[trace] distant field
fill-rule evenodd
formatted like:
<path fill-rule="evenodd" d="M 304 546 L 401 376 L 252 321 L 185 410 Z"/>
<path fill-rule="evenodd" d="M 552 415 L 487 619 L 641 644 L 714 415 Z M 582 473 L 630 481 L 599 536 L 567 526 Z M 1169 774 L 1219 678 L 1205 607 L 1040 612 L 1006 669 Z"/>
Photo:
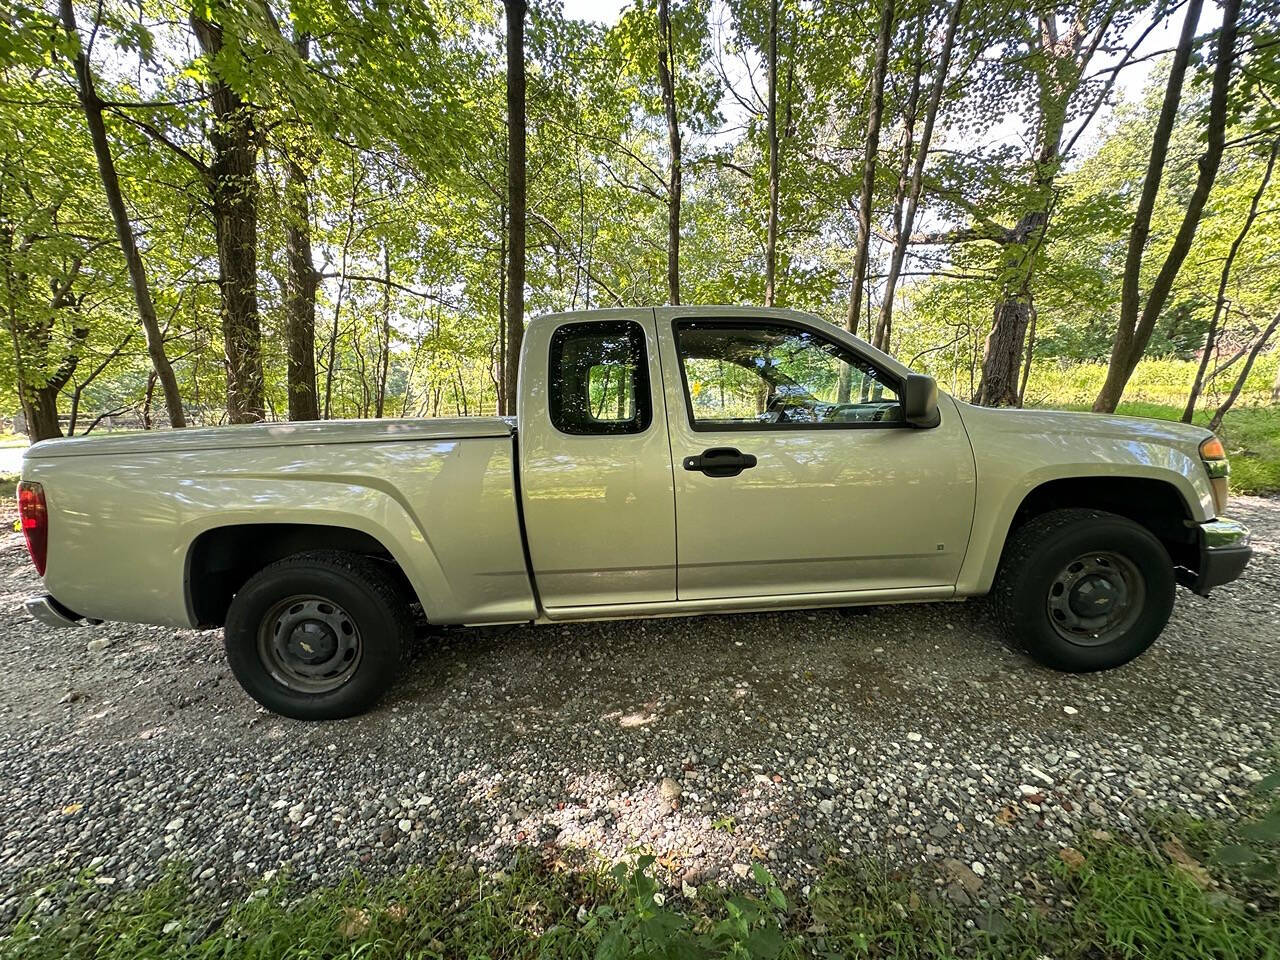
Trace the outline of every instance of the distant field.
<path fill-rule="evenodd" d="M 1100 363 L 1063 364 L 1055 360 L 1047 360 L 1033 365 L 1026 392 L 1026 404 L 1035 406 L 1092 405 L 1105 378 L 1106 366 Z M 1149 359 L 1140 362 L 1125 391 L 1124 398 L 1127 403 L 1142 402 L 1167 405 L 1176 408 L 1179 417 L 1195 375 L 1197 362 L 1172 359 Z M 1280 356 L 1279 349 L 1257 359 L 1237 404 L 1243 406 L 1270 405 L 1272 389 Z M 1212 410 L 1223 400 L 1233 384 L 1240 368 L 1241 360 L 1211 383 L 1201 399 L 1201 406 Z"/>

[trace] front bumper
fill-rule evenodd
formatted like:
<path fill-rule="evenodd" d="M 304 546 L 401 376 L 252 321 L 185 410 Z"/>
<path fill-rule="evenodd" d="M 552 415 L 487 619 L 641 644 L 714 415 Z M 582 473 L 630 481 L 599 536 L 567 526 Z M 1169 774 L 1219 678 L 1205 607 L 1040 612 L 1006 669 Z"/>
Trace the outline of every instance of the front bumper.
<path fill-rule="evenodd" d="M 1199 562 L 1197 570 L 1179 569 L 1179 581 L 1196 593 L 1206 597 L 1212 588 L 1236 580 L 1243 572 L 1252 556 L 1249 529 L 1239 522 L 1224 518 L 1196 525 Z"/>
<path fill-rule="evenodd" d="M 80 615 L 73 612 L 48 595 L 27 598 L 24 602 L 25 610 L 36 620 L 48 627 L 66 627 L 78 625 L 83 619 Z"/>

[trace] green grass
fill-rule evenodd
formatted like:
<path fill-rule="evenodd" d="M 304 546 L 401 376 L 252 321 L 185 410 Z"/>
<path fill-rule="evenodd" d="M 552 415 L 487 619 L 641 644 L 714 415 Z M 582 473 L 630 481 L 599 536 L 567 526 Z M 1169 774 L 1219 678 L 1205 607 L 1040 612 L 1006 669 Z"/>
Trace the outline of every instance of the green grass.
<path fill-rule="evenodd" d="M 27 435 L 0 432 L 0 448 L 15 447 L 24 447 L 30 444 Z"/>
<path fill-rule="evenodd" d="M 30 914 L 0 944 L 2 960 L 147 960 L 228 957 L 250 960 L 290 960 L 461 957 L 561 958 L 732 957 L 1021 958 L 1171 960 L 1194 957 L 1271 960 L 1280 959 L 1280 926 L 1274 885 L 1219 870 L 1209 889 L 1152 847 L 1109 839 L 1083 844 L 1073 866 L 1054 855 L 1033 872 L 1026 899 L 1011 898 L 988 883 L 980 896 L 994 901 L 956 905 L 934 882 L 936 867 L 922 867 L 913 873 L 887 873 L 865 863 L 831 862 L 807 900 L 784 891 L 760 868 L 742 893 L 705 888 L 692 897 L 664 890 L 650 877 L 652 858 L 642 858 L 638 870 L 569 870 L 527 854 L 509 875 L 484 876 L 440 863 L 374 884 L 354 876 L 340 885 L 298 895 L 282 880 L 225 906 L 194 899 L 179 870 L 144 890 L 118 896 L 103 908 L 86 905 L 96 889 L 87 878 L 54 894 L 71 900 L 61 911 Z"/>
<path fill-rule="evenodd" d="M 1034 362 L 1026 393 L 1028 405 L 1091 405 L 1101 388 L 1106 372 L 1106 364 L 1084 362 L 1064 363 L 1056 359 L 1041 359 Z M 1197 361 L 1166 358 L 1148 358 L 1139 362 L 1125 389 L 1125 400 L 1175 406 L 1180 411 L 1185 404 L 1198 365 Z M 1271 392 L 1280 360 L 1280 350 L 1273 350 L 1257 358 L 1237 402 L 1241 406 L 1257 406 L 1271 403 Z M 1208 385 L 1200 403 L 1204 408 L 1215 409 L 1232 385 L 1239 368 L 1238 364 Z"/>
<path fill-rule="evenodd" d="M 1219 431 L 1231 461 L 1230 485 L 1233 492 L 1244 494 L 1262 494 L 1280 491 L 1280 404 L 1236 407 L 1228 412 Z M 1145 401 L 1130 401 L 1119 404 L 1117 413 L 1122 415 L 1180 421 L 1182 406 Z M 1088 404 L 1057 404 L 1046 402 L 1043 406 L 1059 409 L 1089 410 Z M 1194 423 L 1205 427 L 1211 415 L 1210 411 L 1198 411 Z"/>

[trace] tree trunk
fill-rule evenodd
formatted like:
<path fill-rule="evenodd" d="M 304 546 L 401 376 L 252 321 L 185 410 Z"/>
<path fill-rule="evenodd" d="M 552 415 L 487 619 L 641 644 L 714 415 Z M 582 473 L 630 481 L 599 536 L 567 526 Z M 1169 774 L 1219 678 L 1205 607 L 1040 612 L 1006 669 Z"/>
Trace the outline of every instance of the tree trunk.
<path fill-rule="evenodd" d="M 920 142 L 917 148 L 900 229 L 896 236 L 885 283 L 877 329 L 884 332 L 876 338 L 876 345 L 887 350 L 891 338 L 893 302 L 915 220 L 923 185 L 923 174 L 940 103 L 945 87 L 956 34 L 964 0 L 954 0 L 949 16 L 942 49 L 927 106 Z"/>
<path fill-rule="evenodd" d="M 999 296 L 993 310 L 993 324 L 985 343 L 979 386 L 973 402 L 989 406 L 1017 406 L 1019 402 L 1019 374 L 1025 350 L 1025 338 L 1034 304 L 1031 282 L 1036 248 L 1047 227 L 1050 212 L 1046 210 L 1025 213 L 1001 253 L 1002 271 L 1008 278 L 1001 287 Z"/>
<path fill-rule="evenodd" d="M 1202 354 L 1182 417 L 1182 422 L 1191 423 L 1204 382 L 1204 376 L 1217 339 L 1221 317 L 1227 300 L 1226 292 L 1235 258 L 1248 235 L 1257 215 L 1260 201 L 1269 184 L 1280 147 L 1280 138 L 1273 142 L 1264 172 L 1258 187 L 1253 195 L 1247 216 L 1230 248 L 1221 270 L 1214 309 L 1206 336 Z"/>
<path fill-rule="evenodd" d="M 358 329 L 353 326 L 352 349 L 356 363 L 357 382 L 360 388 L 360 399 L 357 410 L 357 418 L 362 419 L 367 418 L 369 410 L 370 392 L 367 367 Z"/>
<path fill-rule="evenodd" d="M 83 325 L 74 325 L 67 351 L 52 374 L 45 375 L 55 343 L 54 334 L 57 310 L 64 308 L 77 309 L 80 303 L 72 294 L 72 287 L 81 268 L 83 258 L 77 257 L 63 280 L 55 283 L 47 311 L 22 309 L 18 306 L 19 290 L 30 294 L 30 276 L 14 266 L 15 235 L 6 212 L 0 210 L 0 240 L 3 244 L 4 288 L 8 299 L 7 324 L 12 341 L 15 387 L 25 419 L 27 436 L 34 442 L 63 436 L 57 410 L 60 393 L 75 373 L 89 330 Z M 26 233 L 17 248 L 28 252 L 37 235 Z M 73 420 L 70 432 L 74 432 L 74 412 L 79 390 L 72 400 Z"/>
<path fill-rule="evenodd" d="M 1034 309 L 1030 292 L 1024 289 L 1019 296 L 1002 296 L 994 308 L 993 325 L 986 341 L 982 376 L 975 402 L 990 406 L 1016 406 L 1018 398 L 1018 379 L 1026 333 Z"/>
<path fill-rule="evenodd" d="M 1036 255 L 1048 229 L 1054 202 L 1054 187 L 1061 160 L 1061 143 L 1071 95 L 1077 88 L 1088 58 L 1078 59 L 1074 52 L 1066 58 L 1058 51 L 1063 41 L 1058 34 L 1051 14 L 1040 20 L 1041 49 L 1048 64 L 1039 74 L 1039 106 L 1040 140 L 1034 167 L 1032 201 L 1002 244 L 1001 272 L 1005 277 L 993 314 L 995 320 L 986 344 L 976 402 L 991 406 L 1017 406 L 1020 402 L 1018 380 L 1025 349 L 1025 336 L 1033 305 L 1032 280 Z"/>
<path fill-rule="evenodd" d="M 923 65 L 923 14 L 917 22 L 916 36 L 914 44 L 914 61 L 907 100 L 902 113 L 903 137 L 898 173 L 898 181 L 895 191 L 891 215 L 896 247 L 903 230 L 905 204 L 910 187 L 910 173 L 914 152 L 914 140 Z M 891 333 L 892 293 L 882 300 L 879 315 L 871 340 L 873 346 L 888 352 Z"/>
<path fill-rule="evenodd" d="M 391 341 L 391 273 L 389 247 L 383 242 L 383 276 L 384 280 L 382 314 L 379 342 L 379 354 L 377 358 L 375 412 L 375 417 L 381 419 L 384 415 L 388 376 Z"/>
<path fill-rule="evenodd" d="M 285 313 L 287 361 L 288 418 L 293 421 L 319 420 L 315 356 L 316 297 L 318 278 L 314 265 L 310 227 L 310 201 L 308 176 L 298 156 L 298 147 L 294 144 L 286 153 L 285 201 L 286 285 L 284 309 Z M 304 61 L 309 58 L 310 39 L 305 33 L 297 32 L 293 40 L 299 56 Z"/>
<path fill-rule="evenodd" d="M 316 380 L 315 345 L 316 297 L 318 277 L 314 267 L 310 234 L 308 185 L 304 171 L 293 158 L 288 158 L 285 189 L 287 206 L 285 231 L 287 272 L 285 301 L 287 365 L 288 414 L 290 420 L 307 421 L 320 419 Z"/>
<path fill-rule="evenodd" d="M 856 334 L 869 254 L 872 206 L 874 191 L 879 135 L 882 117 L 884 85 L 894 24 L 894 0 L 882 0 L 876 47 L 874 54 L 858 213 L 858 232 L 855 250 L 847 326 L 850 332 Z M 841 402 L 847 402 L 848 388 L 842 383 Z"/>
<path fill-rule="evenodd" d="M 997 241 L 1002 247 L 1000 272 L 1004 276 L 994 314 L 998 321 L 991 332 L 976 401 L 992 405 L 1016 405 L 1020 402 L 1017 382 L 1027 326 L 1022 317 L 1033 305 L 1033 278 L 1036 256 L 1045 238 L 1056 199 L 1055 182 L 1063 161 L 1062 139 L 1074 95 L 1082 86 L 1085 72 L 1120 7 L 1112 4 L 1100 24 L 1090 29 L 1082 17 L 1075 17 L 1065 34 L 1060 33 L 1055 12 L 1049 10 L 1038 17 L 1039 40 L 1037 53 L 1038 143 L 1031 183 L 1031 197 L 1016 225 Z"/>
<path fill-rule="evenodd" d="M 506 311 L 506 345 L 503 375 L 506 412 L 510 415 L 517 413 L 519 360 L 524 332 L 524 300 L 526 241 L 526 138 L 524 28 L 527 0 L 504 0 L 506 10 L 508 153 L 507 161 L 508 213 L 508 253 Z"/>
<path fill-rule="evenodd" d="M 151 410 L 153 402 L 156 378 L 153 370 L 148 376 L 141 410 L 141 414 L 144 430 L 150 430 L 154 427 Z"/>
<path fill-rule="evenodd" d="M 873 60 L 868 120 L 863 162 L 863 175 L 859 198 L 858 225 L 846 327 L 852 333 L 857 335 L 869 251 L 871 214 L 881 118 L 883 107 L 883 91 L 894 21 L 894 0 L 882 0 L 881 17 Z M 852 386 L 852 368 L 846 365 L 842 368 L 837 387 L 837 403 L 850 402 Z M 872 336 L 868 301 L 868 338 Z"/>
<path fill-rule="evenodd" d="M 989 406 L 1018 406 L 1020 394 L 1018 380 L 1024 354 L 1026 333 L 1034 305 L 1031 283 L 1034 248 L 1020 243 L 1005 251 L 1006 268 L 1015 271 L 1017 275 L 1001 288 L 999 297 L 993 309 L 993 325 L 985 344 L 979 387 L 974 402 Z M 1024 222 L 1033 217 L 1036 223 L 1029 228 L 1042 236 L 1048 221 L 1047 212 L 1024 216 Z"/>
<path fill-rule="evenodd" d="M 252 109 L 226 81 L 215 73 L 210 92 L 214 121 L 209 136 L 213 156 L 209 166 L 209 183 L 219 262 L 219 282 L 226 367 L 228 419 L 232 423 L 253 423 L 265 419 L 260 323 L 256 288 L 257 192 L 256 173 L 257 141 Z M 222 50 L 223 34 L 222 27 L 202 18 L 193 10 L 190 20 L 197 40 L 205 55 L 214 61 Z"/>
<path fill-rule="evenodd" d="M 102 102 L 97 96 L 87 52 L 80 46 L 72 0 L 59 0 L 61 22 L 68 36 L 76 45 L 75 68 L 78 98 L 87 122 L 100 177 L 127 267 L 139 319 L 144 332 L 149 358 L 162 386 L 170 425 L 178 429 L 186 425 L 181 399 L 175 375 L 165 352 L 163 335 L 159 325 L 144 266 L 124 201 L 105 127 Z"/>
<path fill-rule="evenodd" d="M 677 113 L 674 78 L 675 58 L 674 35 L 670 17 L 669 0 L 658 0 L 658 16 L 661 41 L 658 52 L 658 71 L 667 129 L 670 158 L 668 180 L 668 214 L 667 273 L 670 304 L 680 305 L 679 249 L 682 194 L 682 142 Z"/>
<path fill-rule="evenodd" d="M 776 299 L 776 257 L 779 220 L 779 141 L 777 107 L 777 64 L 779 0 L 770 0 L 768 33 L 767 124 L 768 150 L 768 213 L 765 258 L 765 282 L 764 305 L 768 307 L 774 306 Z"/>
<path fill-rule="evenodd" d="M 498 382 L 495 386 L 496 392 L 497 416 L 507 416 L 505 381 L 508 360 L 507 355 L 506 271 L 508 264 L 508 250 L 506 230 L 507 218 L 506 209 L 504 205 L 500 209 L 500 237 L 498 283 Z"/>
<path fill-rule="evenodd" d="M 1228 396 L 1215 412 L 1208 425 L 1211 431 L 1216 432 L 1220 429 L 1223 419 L 1242 391 L 1257 357 L 1280 325 L 1280 311 L 1277 311 L 1268 325 L 1259 336 L 1251 348 L 1247 358 Z"/>
<path fill-rule="evenodd" d="M 1033 306 L 1030 311 L 1029 325 L 1027 332 L 1025 357 L 1020 384 L 1017 393 L 1016 405 L 1020 407 L 1024 406 L 1026 390 L 1033 362 L 1036 343 L 1036 333 L 1037 313 Z"/>
<path fill-rule="evenodd" d="M 62 438 L 64 434 L 60 425 L 57 409 L 58 389 L 46 385 L 41 387 L 30 387 L 20 388 L 20 399 L 27 426 L 27 435 L 32 443 L 47 439 Z"/>
<path fill-rule="evenodd" d="M 355 234 L 355 223 L 358 192 L 362 181 L 362 176 L 356 165 L 356 153 L 351 153 L 351 192 L 347 209 L 347 219 L 340 257 L 340 268 L 338 276 L 338 285 L 326 350 L 326 362 L 322 412 L 323 419 L 331 419 L 334 383 L 337 361 L 337 346 L 340 333 L 341 314 L 348 280 L 347 275 L 351 248 Z"/>
<path fill-rule="evenodd" d="M 1139 313 L 1139 288 L 1140 272 L 1155 203 L 1180 102 L 1184 77 L 1192 52 L 1202 0 L 1189 0 L 1186 18 L 1171 69 L 1134 223 L 1131 229 L 1122 285 L 1121 311 L 1107 376 L 1092 409 L 1098 412 L 1113 412 L 1145 348 L 1192 242 L 1219 167 L 1224 147 L 1228 108 L 1227 98 L 1235 55 L 1239 0 L 1224 0 L 1222 25 L 1218 37 L 1211 93 L 1205 152 L 1198 161 L 1199 175 L 1178 230 L 1144 304 Z"/>

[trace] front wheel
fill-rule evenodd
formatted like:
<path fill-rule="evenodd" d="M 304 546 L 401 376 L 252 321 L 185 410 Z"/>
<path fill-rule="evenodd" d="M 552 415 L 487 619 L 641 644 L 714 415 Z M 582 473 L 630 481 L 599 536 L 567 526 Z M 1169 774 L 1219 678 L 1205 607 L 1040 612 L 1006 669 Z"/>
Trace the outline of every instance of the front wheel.
<path fill-rule="evenodd" d="M 1063 509 L 1033 518 L 1013 533 L 1003 555 L 993 594 L 999 614 L 1011 639 L 1043 664 L 1067 672 L 1086 672 L 1119 666 L 1139 656 L 1155 641 L 1171 616 L 1175 589 L 1174 567 L 1165 547 L 1149 530 L 1124 517 L 1092 509 Z"/>
<path fill-rule="evenodd" d="M 268 566 L 250 578 L 235 595 L 226 618 L 224 637 L 230 668 L 246 692 L 270 711 L 296 719 L 316 720 L 352 717 L 369 709 L 396 679 L 403 649 L 412 635 L 412 620 L 404 598 L 374 561 L 360 555 L 328 551 L 295 555 Z"/>

